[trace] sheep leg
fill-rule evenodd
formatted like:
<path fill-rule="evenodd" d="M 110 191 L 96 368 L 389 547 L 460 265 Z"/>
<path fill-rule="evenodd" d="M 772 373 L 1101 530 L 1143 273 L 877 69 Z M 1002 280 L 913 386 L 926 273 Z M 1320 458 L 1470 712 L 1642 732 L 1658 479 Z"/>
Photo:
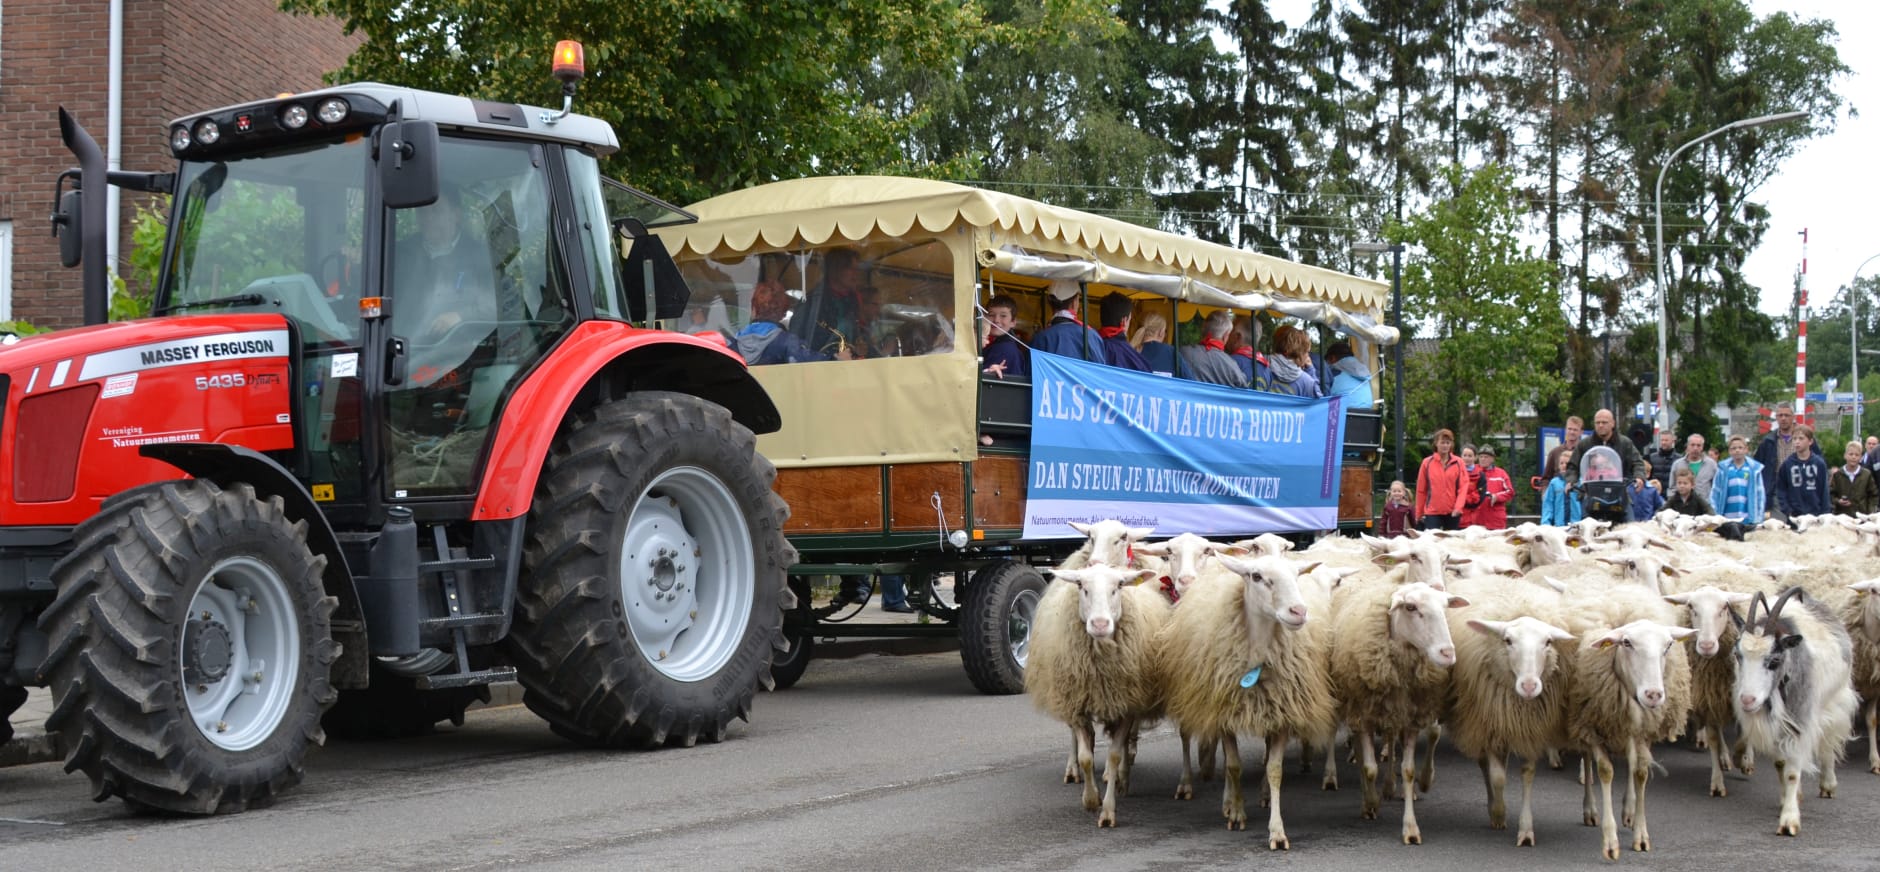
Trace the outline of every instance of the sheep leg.
<path fill-rule="evenodd" d="M 1876 738 L 1876 727 L 1880 725 L 1880 698 L 1867 700 L 1866 713 L 1866 721 L 1869 743 L 1869 754 L 1870 770 L 1872 774 L 1880 775 L 1880 738 Z"/>
<path fill-rule="evenodd" d="M 1311 760 L 1313 756 L 1313 749 L 1309 741 L 1301 738 L 1301 758 L 1299 766 L 1299 770 L 1300 774 L 1310 774 L 1311 770 Z"/>
<path fill-rule="evenodd" d="M 1645 797 L 1653 760 L 1649 742 L 1642 739 L 1635 739 L 1629 752 L 1629 775 L 1636 797 L 1633 828 L 1634 838 L 1633 851 L 1638 852 L 1650 852 L 1651 846 L 1646 814 Z"/>
<path fill-rule="evenodd" d="M 1746 736 L 1740 734 L 1732 745 L 1732 751 L 1737 760 L 1739 771 L 1747 777 L 1753 774 L 1755 766 L 1754 748 L 1749 747 Z"/>
<path fill-rule="evenodd" d="M 1599 825 L 1598 816 L 1598 810 L 1595 800 L 1594 785 L 1595 779 L 1592 773 L 1593 765 L 1593 758 L 1589 755 L 1583 755 L 1580 765 L 1580 780 L 1583 787 L 1583 826 L 1595 826 Z"/>
<path fill-rule="evenodd" d="M 1098 819 L 1099 828 L 1116 826 L 1116 800 L 1119 793 L 1126 793 L 1128 747 L 1135 728 L 1134 718 L 1124 718 L 1119 723 L 1108 726 L 1108 753 L 1105 769 L 1105 790 Z"/>
<path fill-rule="evenodd" d="M 1193 779 L 1191 763 L 1191 744 L 1194 738 L 1186 728 L 1179 730 L 1182 762 L 1181 776 L 1175 794 L 1176 800 L 1188 800 L 1193 798 Z"/>
<path fill-rule="evenodd" d="M 1564 763 L 1561 751 L 1557 748 L 1547 748 L 1547 759 L 1550 770 L 1555 771 L 1561 771 L 1564 767 Z"/>
<path fill-rule="evenodd" d="M 1422 841 L 1420 831 L 1414 814 L 1414 804 L 1417 793 L 1416 786 L 1417 767 L 1416 758 L 1416 747 L 1419 734 L 1415 729 L 1404 731 L 1402 735 L 1403 754 L 1400 764 L 1400 772 L 1404 794 L 1404 807 L 1402 831 L 1403 842 L 1407 845 L 1420 845 Z"/>
<path fill-rule="evenodd" d="M 1431 724 L 1422 732 L 1428 738 L 1428 752 L 1425 757 L 1416 782 L 1418 790 L 1427 793 L 1432 787 L 1435 774 L 1435 765 L 1437 745 L 1442 733 L 1441 724 Z"/>
<path fill-rule="evenodd" d="M 1778 756 L 1774 764 L 1781 782 L 1782 797 L 1777 835 L 1795 836 L 1799 835 L 1799 795 L 1800 773 L 1798 768 L 1786 765 L 1786 761 Z"/>
<path fill-rule="evenodd" d="M 1629 777 L 1625 785 L 1625 793 L 1620 821 L 1620 826 L 1628 828 L 1633 827 L 1636 793 L 1635 784 Z M 1628 741 L 1626 749 L 1626 758 L 1629 776 L 1638 772 L 1638 763 L 1635 743 Z"/>
<path fill-rule="evenodd" d="M 1265 767 L 1276 757 L 1283 762 L 1285 749 L 1283 744 L 1276 750 L 1271 741 L 1271 735 L 1262 738 L 1263 750 L 1263 757 L 1260 771 L 1264 771 Z M 1258 793 L 1258 808 L 1263 809 L 1269 808 L 1269 796 L 1263 791 Z"/>
<path fill-rule="evenodd" d="M 1338 787 L 1338 777 L 1336 755 L 1336 744 L 1335 739 L 1327 743 L 1324 764 L 1325 773 L 1322 782 L 1322 789 L 1328 791 L 1336 791 Z"/>
<path fill-rule="evenodd" d="M 1077 727 L 1073 726 L 1070 728 L 1072 741 L 1064 775 L 1064 783 L 1073 784 L 1082 782 L 1081 770 L 1078 764 L 1078 756 L 1079 740 Z"/>
<path fill-rule="evenodd" d="M 1728 747 L 1722 741 L 1721 727 L 1706 726 L 1699 729 L 1699 735 L 1709 737 L 1706 743 L 1711 761 L 1710 796 L 1717 797 L 1727 797 L 1727 790 L 1723 774 L 1728 767 Z"/>
<path fill-rule="evenodd" d="M 1081 722 L 1072 728 L 1077 742 L 1076 751 L 1077 763 L 1083 786 L 1082 804 L 1086 811 L 1094 811 L 1099 808 L 1100 799 L 1096 786 L 1094 771 L 1094 751 L 1095 733 L 1094 726 L 1087 722 Z"/>
<path fill-rule="evenodd" d="M 1601 807 L 1600 822 L 1602 841 L 1602 856 L 1608 860 L 1618 860 L 1620 855 L 1616 823 L 1613 812 L 1612 797 L 1613 763 L 1604 747 L 1595 745 L 1590 749 L 1593 759 L 1592 765 L 1600 785 L 1601 795 Z"/>
<path fill-rule="evenodd" d="M 1284 769 L 1283 753 L 1288 741 L 1287 733 L 1281 732 L 1267 737 L 1266 777 L 1269 809 L 1269 850 L 1290 850 L 1290 844 L 1284 829 L 1280 806 L 1280 790 Z"/>
<path fill-rule="evenodd" d="M 1490 825 L 1492 829 L 1501 830 L 1506 828 L 1505 788 L 1506 780 L 1505 757 L 1499 753 L 1491 753 L 1484 756 L 1480 762 L 1486 785 Z"/>
<path fill-rule="evenodd" d="M 1130 780 L 1137 754 L 1140 733 L 1137 721 L 1132 718 L 1127 720 L 1126 739 L 1124 746 L 1124 752 L 1120 777 L 1116 783 L 1121 796 L 1129 796 Z"/>
<path fill-rule="evenodd" d="M 1205 782 L 1214 780 L 1216 769 L 1216 761 L 1217 741 L 1212 738 L 1206 738 L 1198 748 L 1196 764 L 1200 780 Z"/>
<path fill-rule="evenodd" d="M 1834 798 L 1838 785 L 1838 776 L 1836 772 L 1836 749 L 1831 741 L 1818 748 L 1817 761 L 1819 772 L 1819 798 L 1829 799 Z"/>
<path fill-rule="evenodd" d="M 1223 813 L 1227 821 L 1227 828 L 1231 830 L 1245 830 L 1246 815 L 1241 788 L 1242 765 L 1236 735 L 1229 731 L 1222 734 L 1220 741 L 1224 766 Z"/>
<path fill-rule="evenodd" d="M 1522 768 L 1522 802 L 1517 839 L 1517 846 L 1528 846 L 1532 847 L 1536 845 L 1531 806 L 1531 795 L 1533 782 L 1537 767 L 1537 760 L 1524 757 Z"/>
<path fill-rule="evenodd" d="M 1361 818 L 1366 820 L 1375 819 L 1378 815 L 1380 803 L 1377 781 L 1379 764 L 1376 755 L 1372 736 L 1368 730 L 1360 730 L 1358 734 L 1361 764 Z"/>

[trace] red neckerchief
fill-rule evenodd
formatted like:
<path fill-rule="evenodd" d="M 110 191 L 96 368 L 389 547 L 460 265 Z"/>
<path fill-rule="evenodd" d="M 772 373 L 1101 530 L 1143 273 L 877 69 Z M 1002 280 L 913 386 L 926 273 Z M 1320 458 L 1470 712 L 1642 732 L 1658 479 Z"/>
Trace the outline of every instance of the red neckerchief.
<path fill-rule="evenodd" d="M 1254 349 L 1250 346 L 1241 346 L 1232 353 L 1236 356 L 1252 359 L 1255 355 Z"/>
<path fill-rule="evenodd" d="M 1179 602 L 1180 594 L 1173 580 L 1168 576 L 1164 575 L 1160 579 L 1161 591 L 1165 597 L 1173 603 Z"/>
<path fill-rule="evenodd" d="M 1117 326 L 1115 327 L 1102 327 L 1098 328 L 1098 332 L 1101 338 L 1107 340 L 1123 334 L 1125 327 Z"/>
<path fill-rule="evenodd" d="M 1225 339 L 1203 338 L 1200 343 L 1204 349 L 1210 349 L 1224 352 L 1225 348 Z"/>

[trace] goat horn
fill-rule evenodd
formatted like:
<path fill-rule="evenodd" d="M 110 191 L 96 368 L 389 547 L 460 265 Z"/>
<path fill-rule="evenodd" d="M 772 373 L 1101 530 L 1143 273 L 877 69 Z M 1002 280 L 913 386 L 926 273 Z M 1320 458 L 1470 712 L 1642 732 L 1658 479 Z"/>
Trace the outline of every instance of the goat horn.
<path fill-rule="evenodd" d="M 1745 622 L 1747 627 L 1753 630 L 1757 627 L 1757 615 L 1759 607 L 1767 609 L 1768 604 L 1763 592 L 1758 591 L 1751 602 Z"/>
<path fill-rule="evenodd" d="M 1768 607 L 1768 620 L 1773 621 L 1778 618 L 1785 605 L 1791 598 L 1802 597 L 1805 603 L 1805 595 L 1801 587 L 1798 585 L 1789 587 L 1780 594 L 1773 605 Z"/>

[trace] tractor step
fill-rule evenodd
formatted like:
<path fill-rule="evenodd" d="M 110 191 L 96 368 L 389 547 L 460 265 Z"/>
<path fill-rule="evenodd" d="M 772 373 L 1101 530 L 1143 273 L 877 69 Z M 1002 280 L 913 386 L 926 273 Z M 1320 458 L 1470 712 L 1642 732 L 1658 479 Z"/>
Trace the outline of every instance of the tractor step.
<path fill-rule="evenodd" d="M 507 682 L 516 680 L 516 669 L 504 666 L 473 672 L 463 672 L 439 674 L 420 677 L 416 679 L 416 686 L 422 690 L 435 690 L 476 686 Z"/>
<path fill-rule="evenodd" d="M 423 628 L 429 630 L 450 630 L 462 627 L 485 626 L 501 626 L 509 619 L 505 614 L 495 613 L 493 614 L 471 614 L 440 618 L 426 619 L 420 622 Z"/>
<path fill-rule="evenodd" d="M 493 568 L 498 565 L 497 557 L 469 557 L 423 562 L 418 566 L 420 575 L 429 575 L 449 571 L 463 571 Z"/>

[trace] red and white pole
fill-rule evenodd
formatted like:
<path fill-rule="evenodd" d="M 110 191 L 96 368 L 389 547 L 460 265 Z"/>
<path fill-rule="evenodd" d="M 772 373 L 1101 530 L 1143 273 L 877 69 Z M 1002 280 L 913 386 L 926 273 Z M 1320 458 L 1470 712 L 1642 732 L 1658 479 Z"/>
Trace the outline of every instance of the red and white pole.
<path fill-rule="evenodd" d="M 1806 368 L 1806 340 L 1808 316 L 1807 241 L 1808 232 L 1805 227 L 1801 232 L 1802 240 L 1802 253 L 1801 268 L 1798 279 L 1796 380 L 1794 404 L 1795 419 L 1812 427 L 1812 419 L 1805 414 Z"/>

